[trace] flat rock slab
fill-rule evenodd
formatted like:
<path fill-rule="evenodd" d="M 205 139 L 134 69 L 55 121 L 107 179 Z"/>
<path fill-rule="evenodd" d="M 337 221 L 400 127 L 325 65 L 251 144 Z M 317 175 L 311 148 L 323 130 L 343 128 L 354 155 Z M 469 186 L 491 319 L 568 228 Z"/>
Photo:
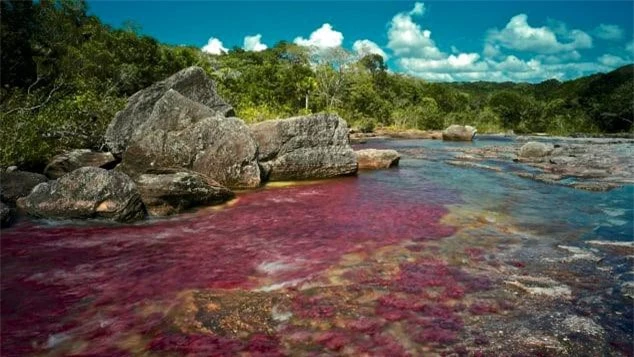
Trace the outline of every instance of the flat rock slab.
<path fill-rule="evenodd" d="M 364 150 L 355 151 L 359 169 L 383 169 L 399 165 L 398 164 L 400 159 L 399 153 L 395 150 L 362 149 Z"/>
<path fill-rule="evenodd" d="M 489 146 L 478 148 L 454 148 L 448 149 L 456 152 L 451 163 L 466 162 L 462 166 L 468 166 L 467 162 L 475 162 L 489 160 L 496 161 L 504 165 L 515 162 L 511 167 L 504 169 L 515 175 L 546 183 L 564 186 L 589 191 L 608 191 L 634 182 L 634 162 L 631 158 L 634 142 L 627 142 L 603 139 L 581 141 L 575 139 L 565 140 L 559 137 L 556 144 L 545 142 L 543 138 L 538 142 L 530 142 L 519 145 Z"/>
<path fill-rule="evenodd" d="M 442 139 L 442 131 L 438 130 L 426 130 L 412 129 L 400 130 L 385 128 L 380 128 L 375 131 L 376 135 L 387 136 L 387 137 L 405 139 L 431 139 L 438 140 Z"/>
<path fill-rule="evenodd" d="M 250 129 L 259 149 L 258 159 L 264 178 L 274 181 L 326 178 L 356 173 L 357 169 L 356 157 L 348 141 L 348 128 L 346 122 L 336 115 L 323 113 L 286 119 L 268 121 L 252 125 Z"/>
<path fill-rule="evenodd" d="M 37 185 L 27 197 L 21 198 L 17 202 L 19 208 L 34 217 L 56 219 L 69 219 L 102 218 L 122 222 L 128 222 L 142 219 L 145 213 L 139 192 L 135 184 L 130 177 L 123 173 L 92 167 L 82 167 L 56 180 Z"/>
<path fill-rule="evenodd" d="M 193 172 L 171 172 L 167 171 L 140 175 L 136 179 L 136 183 L 148 213 L 153 216 L 167 216 L 179 213 L 189 208 L 197 206 L 215 204 L 224 202 L 234 197 L 234 193 L 230 190 L 207 178 L 200 174 Z"/>
<path fill-rule="evenodd" d="M 53 157 L 44 170 L 44 174 L 51 179 L 56 179 L 81 167 L 92 166 L 90 167 L 112 168 L 117 162 L 117 161 L 111 152 L 96 152 L 86 149 L 76 149 L 63 154 L 57 155 Z"/>

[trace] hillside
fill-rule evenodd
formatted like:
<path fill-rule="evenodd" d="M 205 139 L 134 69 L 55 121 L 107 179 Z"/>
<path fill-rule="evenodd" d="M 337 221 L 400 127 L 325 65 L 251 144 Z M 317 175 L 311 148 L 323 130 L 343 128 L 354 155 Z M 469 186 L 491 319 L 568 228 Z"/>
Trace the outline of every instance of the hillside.
<path fill-rule="evenodd" d="M 104 149 L 103 134 L 106 127 L 131 94 L 188 66 L 199 65 L 217 81 L 220 92 L 246 122 L 253 122 L 311 112 L 334 111 L 347 120 L 349 125 L 371 131 L 376 125 L 402 128 L 441 129 L 452 123 L 476 125 L 480 132 L 546 132 L 554 134 L 617 132 L 632 131 L 634 80 L 634 65 L 629 65 L 605 74 L 598 74 L 562 83 L 552 80 L 537 84 L 515 83 L 429 83 L 422 80 L 388 72 L 382 57 L 375 55 L 357 58 L 341 47 L 316 56 L 305 48 L 284 41 L 260 53 L 234 49 L 220 56 L 208 55 L 196 48 L 164 45 L 152 38 L 139 35 L 132 25 L 125 29 L 113 29 L 87 13 L 86 2 L 78 0 L 27 2 L 10 0 L 2 2 L 2 29 L 0 109 L 2 116 L 0 165 L 38 165 L 60 151 L 71 148 Z"/>

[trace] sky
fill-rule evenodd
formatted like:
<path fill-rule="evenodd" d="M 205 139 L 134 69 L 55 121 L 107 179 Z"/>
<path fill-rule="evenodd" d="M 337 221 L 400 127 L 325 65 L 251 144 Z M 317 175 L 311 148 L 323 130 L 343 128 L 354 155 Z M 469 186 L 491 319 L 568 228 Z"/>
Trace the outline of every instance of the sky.
<path fill-rule="evenodd" d="M 634 61 L 634 2 L 630 1 L 433 1 L 422 2 L 406 1 L 113 1 L 89 1 L 90 12 L 109 25 L 119 28 L 130 20 L 140 27 L 140 32 L 172 45 L 196 46 L 209 53 L 218 54 L 236 47 L 251 51 L 261 51 L 283 40 L 319 49 L 341 46 L 360 56 L 370 53 L 383 55 L 391 72 L 407 74 L 431 81 L 495 81 L 538 82 L 549 79 L 567 80 L 590 74 L 609 71 Z"/>

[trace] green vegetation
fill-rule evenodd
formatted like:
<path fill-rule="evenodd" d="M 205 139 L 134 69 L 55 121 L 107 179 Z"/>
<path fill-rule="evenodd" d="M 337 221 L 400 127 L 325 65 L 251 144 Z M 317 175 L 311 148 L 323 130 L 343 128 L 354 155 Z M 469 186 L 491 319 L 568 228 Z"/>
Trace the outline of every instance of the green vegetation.
<path fill-rule="evenodd" d="M 109 122 L 131 94 L 188 66 L 195 65 L 202 67 L 217 81 L 220 92 L 236 109 L 239 116 L 249 122 L 322 111 L 336 111 L 353 126 L 368 131 L 380 125 L 398 128 L 441 129 L 453 123 L 474 125 L 482 132 L 545 132 L 555 134 L 614 132 L 631 132 L 634 101 L 634 65 L 626 66 L 607 74 L 599 74 L 566 82 L 551 80 L 539 84 L 493 83 L 430 83 L 404 75 L 389 73 L 382 57 L 373 55 L 357 58 L 341 48 L 319 53 L 285 42 L 261 52 L 249 52 L 234 48 L 226 55 L 212 56 L 192 47 L 166 46 L 149 37 L 139 35 L 132 23 L 124 29 L 113 29 L 101 23 L 97 17 L 88 16 L 85 2 L 80 0 L 40 1 L 36 2 L 9 0 L 1 2 L 2 24 L 0 111 L 2 115 L 0 165 L 39 166 L 52 155 L 69 148 L 103 149 L 103 134 Z"/>

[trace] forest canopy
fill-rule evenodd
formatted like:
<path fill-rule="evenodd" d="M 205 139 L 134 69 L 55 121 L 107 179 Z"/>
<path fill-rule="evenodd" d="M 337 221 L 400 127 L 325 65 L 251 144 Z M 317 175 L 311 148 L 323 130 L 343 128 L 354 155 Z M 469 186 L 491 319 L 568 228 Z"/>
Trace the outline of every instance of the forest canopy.
<path fill-rule="evenodd" d="M 359 58 L 341 47 L 320 52 L 283 41 L 259 53 L 235 48 L 222 55 L 210 55 L 194 47 L 164 45 L 149 36 L 141 36 L 132 22 L 120 29 L 114 29 L 89 14 L 86 2 L 81 0 L 31 1 L 4 0 L 0 3 L 2 18 L 1 25 L 0 112 L 2 116 L 0 166 L 16 165 L 27 166 L 40 165 L 57 152 L 74 148 L 104 149 L 103 135 L 108 124 L 130 95 L 188 66 L 200 66 L 215 79 L 222 96 L 235 108 L 239 117 L 250 122 L 324 111 L 336 112 L 352 126 L 368 132 L 378 126 L 400 129 L 442 129 L 451 124 L 467 124 L 476 126 L 479 132 L 501 132 L 512 130 L 517 133 L 545 132 L 552 134 L 632 132 L 634 97 L 634 65 L 628 65 L 606 74 L 597 74 L 565 82 L 552 79 L 538 84 L 518 83 L 432 83 L 413 77 L 390 72 L 381 56 L 372 54 Z"/>

